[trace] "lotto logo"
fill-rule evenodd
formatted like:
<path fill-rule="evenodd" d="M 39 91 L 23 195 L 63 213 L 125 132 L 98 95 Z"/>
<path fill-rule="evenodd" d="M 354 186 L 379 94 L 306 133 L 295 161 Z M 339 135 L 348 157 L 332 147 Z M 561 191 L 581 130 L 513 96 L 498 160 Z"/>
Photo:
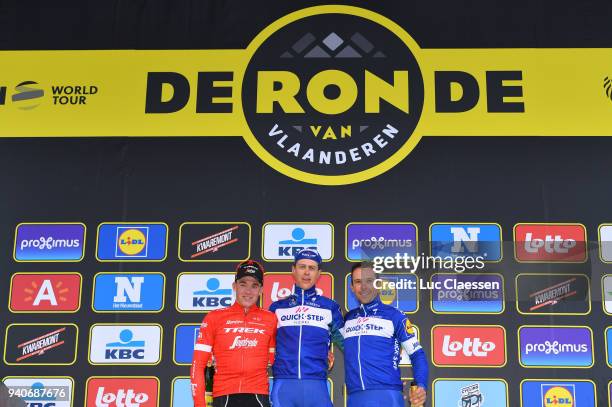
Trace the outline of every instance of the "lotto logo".
<path fill-rule="evenodd" d="M 528 262 L 583 262 L 587 260 L 586 241 L 586 231 L 583 225 L 577 224 L 532 224 L 524 223 L 515 225 L 514 231 L 515 251 L 515 256 L 517 261 Z"/>
<path fill-rule="evenodd" d="M 462 366 L 477 367 L 500 367 L 506 365 L 505 330 L 500 326 L 461 326 L 437 325 L 432 328 L 432 339 L 433 361 L 436 366 L 453 366 L 458 367 Z"/>
<path fill-rule="evenodd" d="M 158 398 L 159 381 L 155 378 L 114 377 L 110 378 L 92 377 L 87 381 L 86 400 L 86 405 L 93 407 L 158 407 L 159 403 Z"/>
<path fill-rule="evenodd" d="M 274 302 L 284 298 L 292 294 L 294 286 L 294 281 L 291 273 L 275 273 L 271 272 L 266 274 L 263 295 L 263 307 L 266 309 Z M 333 299 L 333 278 L 331 274 L 327 273 L 321 273 L 320 277 L 316 285 L 316 288 L 318 295 L 322 295 Z"/>

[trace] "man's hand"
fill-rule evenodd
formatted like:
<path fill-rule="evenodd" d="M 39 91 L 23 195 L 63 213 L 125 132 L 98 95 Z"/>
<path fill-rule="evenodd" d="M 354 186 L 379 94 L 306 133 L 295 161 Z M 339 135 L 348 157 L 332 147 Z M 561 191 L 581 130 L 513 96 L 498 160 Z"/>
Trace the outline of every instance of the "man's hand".
<path fill-rule="evenodd" d="M 335 358 L 335 357 L 332 351 L 328 351 L 328 370 L 331 370 L 334 364 Z"/>
<path fill-rule="evenodd" d="M 411 387 L 408 382 L 403 382 L 404 387 L 408 386 L 409 390 L 409 398 L 404 393 L 404 399 L 409 399 L 411 406 L 424 406 L 426 399 L 427 394 L 425 389 L 419 386 Z"/>

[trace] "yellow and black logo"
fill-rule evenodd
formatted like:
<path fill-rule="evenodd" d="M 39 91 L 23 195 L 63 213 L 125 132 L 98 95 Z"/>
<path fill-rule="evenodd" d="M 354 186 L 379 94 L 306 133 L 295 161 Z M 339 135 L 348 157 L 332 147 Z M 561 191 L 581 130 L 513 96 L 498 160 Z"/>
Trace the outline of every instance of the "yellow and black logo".
<path fill-rule="evenodd" d="M 370 178 L 383 172 L 396 164 L 414 148 L 419 138 L 417 127 L 423 109 L 424 93 L 423 79 L 417 60 L 418 47 L 409 35 L 393 22 L 377 14 L 359 8 L 334 6 L 302 10 L 278 20 L 257 36 L 246 50 L 251 55 L 242 82 L 241 100 L 243 112 L 251 133 L 244 136 L 252 149 L 265 161 L 282 172 L 304 181 L 326 184 L 341 184 Z"/>

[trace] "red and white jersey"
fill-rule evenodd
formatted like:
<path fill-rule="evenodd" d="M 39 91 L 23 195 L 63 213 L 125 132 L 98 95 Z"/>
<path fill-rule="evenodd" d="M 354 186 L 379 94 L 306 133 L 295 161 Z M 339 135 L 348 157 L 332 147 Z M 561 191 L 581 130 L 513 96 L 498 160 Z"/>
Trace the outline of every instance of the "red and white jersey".
<path fill-rule="evenodd" d="M 246 314 L 243 307 L 236 302 L 231 306 L 227 308 L 210 312 L 203 320 L 195 347 L 191 373 L 192 390 L 195 402 L 204 401 L 205 386 L 204 381 L 204 369 L 212 353 L 216 362 L 216 369 L 213 385 L 213 398 L 229 394 L 240 393 L 269 394 L 269 390 L 267 368 L 268 364 L 273 362 L 277 324 L 277 319 L 274 313 L 262 309 L 254 304 Z"/>

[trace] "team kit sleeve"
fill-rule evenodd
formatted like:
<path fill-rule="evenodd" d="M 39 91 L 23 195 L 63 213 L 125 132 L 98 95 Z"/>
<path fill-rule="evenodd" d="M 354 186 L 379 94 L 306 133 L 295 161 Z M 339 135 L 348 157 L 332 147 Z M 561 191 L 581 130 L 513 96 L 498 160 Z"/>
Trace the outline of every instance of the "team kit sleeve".
<path fill-rule="evenodd" d="M 398 315 L 394 320 L 394 324 L 395 334 L 403 349 L 405 350 L 409 357 L 412 365 L 414 380 L 418 386 L 427 389 L 429 372 L 429 365 L 424 350 L 417 339 L 415 330 L 407 317 L 398 310 Z"/>
<path fill-rule="evenodd" d="M 277 331 L 278 321 L 277 317 L 275 313 L 272 313 L 273 319 L 272 324 L 271 322 L 272 328 L 272 332 L 269 343 L 269 365 L 273 365 L 274 363 L 275 354 L 276 346 L 276 337 Z"/>
<path fill-rule="evenodd" d="M 205 392 L 205 368 L 212 355 L 212 350 L 214 343 L 214 316 L 211 312 L 204 319 L 200 327 L 197 341 L 194 348 L 193 360 L 191 367 L 191 385 L 194 402 L 195 407 L 206 407 Z"/>
<path fill-rule="evenodd" d="M 333 301 L 332 310 L 332 320 L 329 326 L 330 329 L 331 341 L 334 344 L 342 351 L 344 351 L 344 339 L 343 335 L 344 325 L 344 318 L 338 304 Z"/>

